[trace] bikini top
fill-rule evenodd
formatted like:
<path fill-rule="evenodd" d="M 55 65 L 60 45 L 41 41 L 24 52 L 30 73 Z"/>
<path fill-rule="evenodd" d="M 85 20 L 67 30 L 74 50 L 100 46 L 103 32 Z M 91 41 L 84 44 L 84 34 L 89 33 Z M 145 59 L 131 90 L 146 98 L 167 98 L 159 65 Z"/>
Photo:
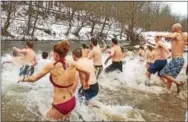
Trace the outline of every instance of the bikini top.
<path fill-rule="evenodd" d="M 74 84 L 66 85 L 68 86 L 63 86 L 56 84 L 53 80 L 51 74 L 49 78 L 50 80 L 53 85 L 54 86 L 58 88 L 67 88 L 72 86 Z M 63 64 L 63 67 L 65 71 L 66 69 L 65 59 L 62 59 L 58 61 L 53 64 L 55 65 L 59 62 Z"/>

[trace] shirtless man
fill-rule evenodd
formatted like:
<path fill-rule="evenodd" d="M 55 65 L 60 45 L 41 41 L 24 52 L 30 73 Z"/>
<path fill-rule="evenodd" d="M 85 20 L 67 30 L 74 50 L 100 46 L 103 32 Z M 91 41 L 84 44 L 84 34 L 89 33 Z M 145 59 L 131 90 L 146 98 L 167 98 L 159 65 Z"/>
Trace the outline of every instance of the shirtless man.
<path fill-rule="evenodd" d="M 149 44 L 147 47 L 146 54 L 146 68 L 149 68 L 150 66 L 154 61 L 154 55 L 153 46 L 152 48 Z"/>
<path fill-rule="evenodd" d="M 19 76 L 22 77 L 23 75 L 24 79 L 26 75 L 32 75 L 34 72 L 34 67 L 37 63 L 36 59 L 36 55 L 33 49 L 34 44 L 33 43 L 32 41 L 28 41 L 27 43 L 26 41 L 26 47 L 27 48 L 21 49 L 14 47 L 13 46 L 13 50 L 19 53 L 19 54 L 23 54 L 23 65 L 20 69 L 20 71 Z"/>
<path fill-rule="evenodd" d="M 86 44 L 82 44 L 83 49 L 82 50 L 82 56 L 84 57 L 88 57 L 90 51 L 87 47 Z"/>
<path fill-rule="evenodd" d="M 13 51 L 12 58 L 10 60 L 6 61 L 3 62 L 3 64 L 7 63 L 11 63 L 19 66 L 23 64 L 23 58 L 17 53 L 19 52 Z"/>
<path fill-rule="evenodd" d="M 108 60 L 111 59 L 112 59 L 112 64 L 108 66 L 105 70 L 107 73 L 110 72 L 111 72 L 118 69 L 119 70 L 122 72 L 123 72 L 122 65 L 122 61 L 124 57 L 124 53 L 122 52 L 121 48 L 118 44 L 118 42 L 116 38 L 113 38 L 111 42 L 111 48 L 109 57 L 106 59 L 105 64 L 107 64 Z"/>
<path fill-rule="evenodd" d="M 145 53 L 144 47 L 142 46 L 140 46 L 138 53 L 138 54 L 140 57 L 140 61 L 144 61 Z"/>
<path fill-rule="evenodd" d="M 170 91 L 170 89 L 173 81 L 176 84 L 177 88 L 177 93 L 181 92 L 180 91 L 180 86 L 184 85 L 182 81 L 178 82 L 175 78 L 177 77 L 181 70 L 184 64 L 184 60 L 183 56 L 184 48 L 186 44 L 187 38 L 186 34 L 183 34 L 181 30 L 182 30 L 182 27 L 180 23 L 177 23 L 172 26 L 172 33 L 170 34 L 165 34 L 157 35 L 166 38 L 170 40 L 171 40 L 172 48 L 172 59 L 169 64 L 168 64 L 162 69 L 160 73 L 161 77 L 167 80 L 167 87 Z"/>
<path fill-rule="evenodd" d="M 154 52 L 154 63 L 152 63 L 149 67 L 147 71 L 146 76 L 150 79 L 151 74 L 156 74 L 154 73 L 158 72 L 158 76 L 160 77 L 160 74 L 159 74 L 162 69 L 164 68 L 167 63 L 167 57 L 169 58 L 171 55 L 166 45 L 162 42 L 160 37 L 156 37 L 155 40 L 156 44 Z M 168 56 L 166 55 L 167 53 L 168 55 Z"/>
<path fill-rule="evenodd" d="M 104 45 L 103 49 L 102 47 L 101 49 L 96 38 L 91 38 L 91 45 L 92 49 L 89 54 L 88 58 L 91 59 L 93 59 L 93 62 L 95 67 L 95 71 L 97 79 L 98 79 L 99 76 L 101 72 L 103 67 L 102 64 L 102 52 L 105 48 L 106 50 L 106 44 L 103 39 L 102 41 Z"/>
<path fill-rule="evenodd" d="M 90 77 L 88 83 L 89 87 L 88 88 L 90 89 L 83 89 L 83 87 L 80 88 L 79 91 L 79 96 L 84 96 L 86 100 L 89 104 L 90 105 L 91 105 L 90 100 L 96 96 L 98 94 L 99 88 L 98 84 L 96 79 L 95 68 L 93 64 L 92 60 L 91 60 L 87 58 L 82 56 L 82 50 L 80 48 L 76 48 L 78 49 L 73 50 L 72 55 L 75 62 L 76 60 L 76 65 L 80 67 L 85 68 L 85 70 L 86 70 L 90 73 Z M 82 73 L 79 73 L 80 80 L 82 87 L 85 83 L 82 81 L 85 81 L 85 78 Z"/>

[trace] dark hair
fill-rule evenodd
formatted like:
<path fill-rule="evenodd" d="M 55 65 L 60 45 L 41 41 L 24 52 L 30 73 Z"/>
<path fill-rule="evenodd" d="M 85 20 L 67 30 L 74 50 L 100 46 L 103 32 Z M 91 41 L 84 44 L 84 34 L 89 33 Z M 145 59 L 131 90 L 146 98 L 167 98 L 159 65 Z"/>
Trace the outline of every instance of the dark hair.
<path fill-rule="evenodd" d="M 26 44 L 29 48 L 33 48 L 34 44 L 32 41 L 27 41 Z"/>
<path fill-rule="evenodd" d="M 56 44 L 55 44 L 53 48 L 54 52 L 58 53 L 61 58 L 64 58 L 67 54 L 69 50 L 70 46 L 68 42 L 69 41 L 62 40 L 64 41 L 59 42 Z"/>
<path fill-rule="evenodd" d="M 96 38 L 91 38 L 91 43 L 92 41 L 93 45 L 97 46 L 98 43 Z"/>
<path fill-rule="evenodd" d="M 81 48 L 77 48 L 73 50 L 72 53 L 72 54 L 78 58 L 82 57 L 82 52 Z"/>
<path fill-rule="evenodd" d="M 43 59 L 47 59 L 48 55 L 48 53 L 46 52 L 42 52 L 42 57 Z"/>
<path fill-rule="evenodd" d="M 82 44 L 82 46 L 85 50 L 87 47 L 87 45 L 86 44 Z"/>
<path fill-rule="evenodd" d="M 138 47 L 143 50 L 144 50 L 144 47 L 142 46 Z"/>
<path fill-rule="evenodd" d="M 12 54 L 14 57 L 18 56 L 18 52 L 17 52 L 14 50 Z"/>
<path fill-rule="evenodd" d="M 115 38 L 113 38 L 112 41 L 114 44 L 118 44 L 118 40 Z"/>
<path fill-rule="evenodd" d="M 151 52 L 153 49 L 149 44 L 147 47 Z"/>

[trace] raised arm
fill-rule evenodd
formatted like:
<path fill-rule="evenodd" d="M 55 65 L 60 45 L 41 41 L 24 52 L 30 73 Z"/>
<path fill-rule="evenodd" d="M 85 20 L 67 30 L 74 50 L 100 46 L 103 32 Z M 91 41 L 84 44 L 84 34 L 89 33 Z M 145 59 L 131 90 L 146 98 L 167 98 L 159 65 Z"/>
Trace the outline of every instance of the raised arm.
<path fill-rule="evenodd" d="M 26 53 L 26 49 L 24 48 L 25 49 L 20 49 L 16 47 L 13 47 L 13 51 L 14 50 L 19 53 L 25 54 Z"/>
<path fill-rule="evenodd" d="M 112 57 L 113 55 L 114 57 L 115 51 L 112 49 L 111 48 L 110 54 L 106 60 L 105 63 L 106 65 L 107 63 Z"/>
<path fill-rule="evenodd" d="M 102 40 L 102 42 L 104 46 L 102 49 L 101 47 L 101 51 L 104 51 L 105 50 L 107 46 L 104 40 Z"/>
<path fill-rule="evenodd" d="M 43 77 L 50 72 L 50 70 L 54 67 L 53 63 L 49 63 L 51 64 L 47 64 L 39 73 L 33 75 L 26 78 L 25 79 L 23 82 L 34 82 L 38 80 Z"/>
<path fill-rule="evenodd" d="M 176 37 L 176 33 L 172 33 L 168 34 L 159 34 L 155 36 L 163 37 L 169 39 L 175 39 Z"/>

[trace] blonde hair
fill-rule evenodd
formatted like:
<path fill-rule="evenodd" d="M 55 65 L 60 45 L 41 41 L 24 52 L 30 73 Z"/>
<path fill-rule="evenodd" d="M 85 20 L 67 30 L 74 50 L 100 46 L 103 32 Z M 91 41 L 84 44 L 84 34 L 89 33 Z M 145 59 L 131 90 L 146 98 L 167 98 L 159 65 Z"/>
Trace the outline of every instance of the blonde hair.
<path fill-rule="evenodd" d="M 172 28 L 178 30 L 182 30 L 182 27 L 180 23 L 176 23 L 172 25 Z"/>

